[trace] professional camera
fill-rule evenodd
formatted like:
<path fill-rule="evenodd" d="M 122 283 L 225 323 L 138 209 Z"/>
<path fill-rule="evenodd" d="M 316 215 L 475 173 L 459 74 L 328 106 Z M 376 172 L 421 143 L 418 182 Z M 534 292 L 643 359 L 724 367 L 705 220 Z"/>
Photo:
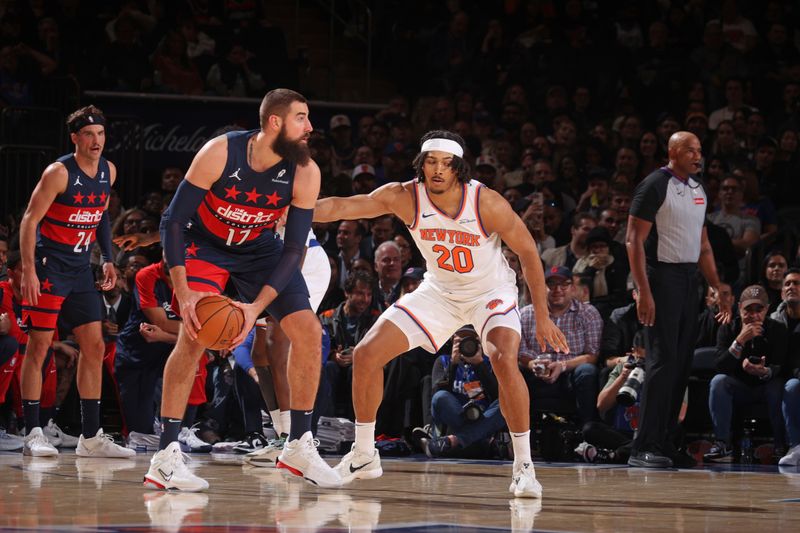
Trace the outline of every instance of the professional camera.
<path fill-rule="evenodd" d="M 633 369 L 625 382 L 618 392 L 616 398 L 617 402 L 621 405 L 626 407 L 634 404 L 637 400 L 640 394 L 645 375 L 645 369 L 644 371 L 645 361 L 642 359 L 638 359 L 631 354 L 624 365 L 627 369 Z"/>
<path fill-rule="evenodd" d="M 459 350 L 462 357 L 466 358 L 470 358 L 474 356 L 478 353 L 479 347 L 479 342 L 477 338 L 469 336 L 462 339 L 459 344 Z"/>
<path fill-rule="evenodd" d="M 473 422 L 479 420 L 483 415 L 484 410 L 483 406 L 479 403 L 477 399 L 470 399 L 467 403 L 463 405 L 462 410 L 462 414 L 465 420 L 469 422 Z"/>

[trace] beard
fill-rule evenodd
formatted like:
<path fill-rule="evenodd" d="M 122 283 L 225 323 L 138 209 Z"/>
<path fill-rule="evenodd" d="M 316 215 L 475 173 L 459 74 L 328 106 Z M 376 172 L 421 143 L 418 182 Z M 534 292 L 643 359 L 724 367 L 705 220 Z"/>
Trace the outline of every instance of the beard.
<path fill-rule="evenodd" d="M 282 127 L 277 137 L 272 145 L 272 150 L 282 158 L 304 167 L 309 161 L 311 157 L 309 147 L 300 141 L 308 139 L 306 135 L 300 139 L 296 140 L 289 139 L 287 135 L 284 127 Z"/>

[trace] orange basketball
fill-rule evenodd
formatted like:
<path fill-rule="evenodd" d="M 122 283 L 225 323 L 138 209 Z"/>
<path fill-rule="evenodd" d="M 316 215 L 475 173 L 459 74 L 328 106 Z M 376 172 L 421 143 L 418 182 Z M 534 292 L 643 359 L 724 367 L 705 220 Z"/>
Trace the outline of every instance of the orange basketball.
<path fill-rule="evenodd" d="M 206 348 L 216 350 L 228 347 L 230 343 L 240 332 L 244 324 L 244 317 L 243 312 L 232 304 L 232 300 L 224 296 L 216 295 L 203 298 L 197 302 L 195 309 L 196 314 L 201 327 L 197 334 L 197 341 Z"/>

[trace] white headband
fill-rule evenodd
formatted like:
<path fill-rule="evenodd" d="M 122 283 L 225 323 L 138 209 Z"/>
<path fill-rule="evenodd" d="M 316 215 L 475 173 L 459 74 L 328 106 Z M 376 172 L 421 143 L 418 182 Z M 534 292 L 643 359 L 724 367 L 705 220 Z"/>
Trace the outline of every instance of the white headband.
<path fill-rule="evenodd" d="M 438 138 L 433 138 L 425 141 L 422 145 L 421 152 L 440 151 L 452 154 L 459 157 L 463 157 L 463 150 L 459 143 L 450 139 Z"/>

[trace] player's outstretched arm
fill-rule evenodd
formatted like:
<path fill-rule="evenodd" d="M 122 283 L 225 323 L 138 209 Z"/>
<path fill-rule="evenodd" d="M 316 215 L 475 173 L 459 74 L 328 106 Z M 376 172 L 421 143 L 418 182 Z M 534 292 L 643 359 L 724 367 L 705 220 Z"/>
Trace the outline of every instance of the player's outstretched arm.
<path fill-rule="evenodd" d="M 316 202 L 313 221 L 318 222 L 331 222 L 341 220 L 353 220 L 365 218 L 374 218 L 378 216 L 391 213 L 396 214 L 408 222 L 405 211 L 412 209 L 410 183 L 403 184 L 399 183 L 389 183 L 366 195 L 357 195 L 349 197 L 331 197 L 320 199 Z"/>
<path fill-rule="evenodd" d="M 34 305 L 38 304 L 39 288 L 39 281 L 36 275 L 35 264 L 35 255 L 36 233 L 37 227 L 54 201 L 57 195 L 67 190 L 68 172 L 62 163 L 53 163 L 46 168 L 34 190 L 20 225 L 20 246 L 22 269 L 21 291 L 24 300 Z"/>
<path fill-rule="evenodd" d="M 569 353 L 569 348 L 564 335 L 549 318 L 543 267 L 533 238 L 525 225 L 506 200 L 495 191 L 484 187 L 479 206 L 482 220 L 487 221 L 486 230 L 490 233 L 497 233 L 507 246 L 518 255 L 523 273 L 529 288 L 536 318 L 536 337 L 542 351 L 546 350 L 546 343 L 561 353 Z"/>

